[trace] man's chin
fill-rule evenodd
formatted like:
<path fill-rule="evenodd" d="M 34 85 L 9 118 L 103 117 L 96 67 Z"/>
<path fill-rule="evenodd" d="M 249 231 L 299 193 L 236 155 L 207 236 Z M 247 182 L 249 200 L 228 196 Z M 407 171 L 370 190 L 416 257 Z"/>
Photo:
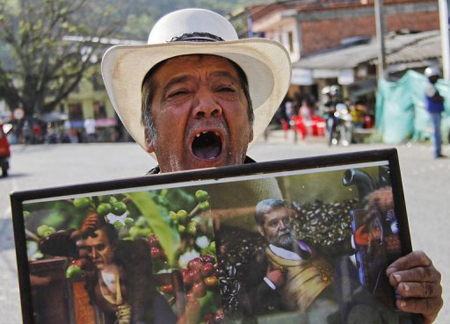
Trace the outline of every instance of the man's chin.
<path fill-rule="evenodd" d="M 293 240 L 291 236 L 283 236 L 279 238 L 278 238 L 277 242 L 276 246 L 277 245 L 286 249 L 292 249 L 294 241 Z"/>
<path fill-rule="evenodd" d="M 102 262 L 94 262 L 95 267 L 99 270 L 102 270 L 104 267 L 104 263 Z"/>

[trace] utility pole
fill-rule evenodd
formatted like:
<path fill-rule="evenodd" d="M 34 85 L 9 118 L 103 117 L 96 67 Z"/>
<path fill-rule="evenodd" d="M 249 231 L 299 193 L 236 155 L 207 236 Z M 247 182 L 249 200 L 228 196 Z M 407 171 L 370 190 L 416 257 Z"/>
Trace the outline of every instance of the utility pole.
<path fill-rule="evenodd" d="M 450 38 L 449 31 L 449 0 L 439 0 L 439 7 L 440 25 L 441 37 L 442 57 L 443 75 L 445 80 L 450 81 L 450 41 L 449 36 Z"/>
<path fill-rule="evenodd" d="M 383 0 L 374 0 L 375 8 L 376 31 L 378 54 L 378 79 L 382 78 L 386 79 L 386 72 L 385 43 L 384 38 L 385 32 L 385 28 L 384 9 Z"/>

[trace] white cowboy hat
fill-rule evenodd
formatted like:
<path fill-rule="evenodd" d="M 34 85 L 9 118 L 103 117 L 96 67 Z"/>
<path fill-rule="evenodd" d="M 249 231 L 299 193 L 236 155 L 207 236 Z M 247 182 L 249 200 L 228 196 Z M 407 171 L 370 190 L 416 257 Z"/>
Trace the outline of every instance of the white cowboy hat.
<path fill-rule="evenodd" d="M 266 39 L 259 39 L 255 38 L 238 40 L 237 34 L 231 23 L 222 16 L 209 10 L 199 9 L 183 9 L 168 14 L 160 19 L 153 28 L 149 36 L 148 45 L 135 45 L 115 46 L 107 50 L 102 61 L 102 73 L 106 89 L 114 108 L 131 136 L 145 149 L 144 127 L 141 123 L 141 88 L 144 77 L 151 68 L 160 62 L 178 56 L 196 54 L 208 54 L 224 57 L 236 63 L 246 74 L 255 117 L 253 126 L 254 138 L 249 147 L 253 145 L 258 137 L 263 133 L 287 92 L 290 83 L 291 69 L 291 63 L 289 55 L 285 48 L 277 42 Z"/>

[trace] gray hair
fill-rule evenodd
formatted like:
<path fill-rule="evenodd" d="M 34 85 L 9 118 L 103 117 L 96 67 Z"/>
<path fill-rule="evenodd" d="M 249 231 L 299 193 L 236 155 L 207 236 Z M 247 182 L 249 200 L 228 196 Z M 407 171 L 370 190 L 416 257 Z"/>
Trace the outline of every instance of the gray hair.
<path fill-rule="evenodd" d="M 264 225 L 265 218 L 265 214 L 266 214 L 277 208 L 282 207 L 284 207 L 289 208 L 287 202 L 283 200 L 279 199 L 267 199 L 259 202 L 256 206 L 254 215 L 257 225 L 262 226 Z"/>
<path fill-rule="evenodd" d="M 151 70 L 149 70 L 143 80 L 141 90 L 141 123 L 145 129 L 145 136 L 152 141 L 157 137 L 156 128 L 151 113 L 151 106 L 154 94 L 156 90 L 157 84 L 152 78 L 155 72 L 160 69 L 167 60 L 157 63 Z M 248 80 L 242 68 L 233 61 L 229 60 L 235 68 L 238 74 L 244 94 L 248 104 L 248 110 L 247 112 L 250 125 L 253 125 L 254 115 L 253 108 L 249 90 Z M 205 54 L 197 54 L 201 56 Z"/>

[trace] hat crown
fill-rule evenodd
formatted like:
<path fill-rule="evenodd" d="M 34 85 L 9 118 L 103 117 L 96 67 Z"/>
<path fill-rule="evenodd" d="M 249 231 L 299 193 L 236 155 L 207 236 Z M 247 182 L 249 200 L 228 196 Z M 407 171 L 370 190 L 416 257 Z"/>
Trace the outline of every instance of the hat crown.
<path fill-rule="evenodd" d="M 224 17 L 214 12 L 203 9 L 183 9 L 168 14 L 159 19 L 154 26 L 149 35 L 148 44 L 159 44 L 173 41 L 175 39 L 187 34 L 209 34 L 218 37 L 225 41 L 237 40 L 238 36 L 232 24 Z M 199 41 L 218 41 L 212 38 L 206 37 L 205 40 L 196 40 Z"/>
<path fill-rule="evenodd" d="M 436 76 L 440 76 L 440 72 L 438 68 L 434 66 L 430 66 L 432 67 L 427 67 L 425 70 L 425 74 L 427 77 Z"/>

